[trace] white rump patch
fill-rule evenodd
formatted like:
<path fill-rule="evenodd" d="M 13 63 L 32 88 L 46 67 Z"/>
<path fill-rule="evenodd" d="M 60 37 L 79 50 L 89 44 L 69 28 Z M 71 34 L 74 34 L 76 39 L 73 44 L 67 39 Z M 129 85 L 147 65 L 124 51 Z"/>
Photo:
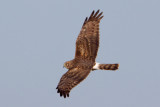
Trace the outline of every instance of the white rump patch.
<path fill-rule="evenodd" d="M 99 64 L 101 63 L 97 63 L 96 61 L 96 63 L 93 67 L 93 69 L 98 70 L 99 68 Z"/>

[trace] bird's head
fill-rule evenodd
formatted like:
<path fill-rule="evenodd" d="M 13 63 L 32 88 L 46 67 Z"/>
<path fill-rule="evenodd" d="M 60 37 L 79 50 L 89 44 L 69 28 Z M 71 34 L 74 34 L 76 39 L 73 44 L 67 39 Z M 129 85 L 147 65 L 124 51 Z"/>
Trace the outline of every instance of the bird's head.
<path fill-rule="evenodd" d="M 73 61 L 68 61 L 64 63 L 63 67 L 68 68 L 66 69 L 71 69 L 72 68 L 74 64 L 73 65 Z"/>

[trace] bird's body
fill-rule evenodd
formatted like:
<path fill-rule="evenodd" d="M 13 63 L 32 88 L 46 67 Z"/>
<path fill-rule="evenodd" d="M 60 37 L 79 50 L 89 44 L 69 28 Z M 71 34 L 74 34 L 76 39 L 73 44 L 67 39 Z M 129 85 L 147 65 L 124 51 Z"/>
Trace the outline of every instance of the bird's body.
<path fill-rule="evenodd" d="M 99 46 L 99 24 L 101 19 L 103 18 L 102 13 L 103 12 L 99 13 L 99 9 L 96 13 L 93 11 L 90 16 L 89 18 L 86 18 L 83 25 L 79 35 L 76 41 L 76 48 L 75 57 L 73 60 L 65 62 L 64 65 L 68 70 L 61 78 L 59 83 L 56 89 L 59 94 L 60 92 L 60 96 L 64 96 L 64 98 L 69 97 L 69 93 L 71 89 L 77 85 L 88 76 L 91 71 L 94 70 L 100 69 L 103 70 L 114 70 L 118 69 L 119 64 L 100 64 L 95 62 Z"/>

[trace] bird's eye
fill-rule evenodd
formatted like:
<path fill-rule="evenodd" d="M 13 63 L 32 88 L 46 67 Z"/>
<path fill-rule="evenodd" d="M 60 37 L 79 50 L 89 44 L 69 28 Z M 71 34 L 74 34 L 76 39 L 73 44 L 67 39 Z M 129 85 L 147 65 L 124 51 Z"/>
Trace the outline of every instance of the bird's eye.
<path fill-rule="evenodd" d="M 66 62 L 66 66 L 69 66 L 68 62 L 67 64 Z"/>

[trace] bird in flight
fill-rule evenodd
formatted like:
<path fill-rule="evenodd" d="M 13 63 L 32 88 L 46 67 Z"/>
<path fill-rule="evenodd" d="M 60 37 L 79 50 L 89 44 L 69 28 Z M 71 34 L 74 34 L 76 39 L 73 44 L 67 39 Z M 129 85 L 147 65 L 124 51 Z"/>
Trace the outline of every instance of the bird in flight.
<path fill-rule="evenodd" d="M 100 37 L 99 30 L 99 24 L 103 16 L 102 17 L 103 12 L 100 12 L 100 10 L 95 11 L 97 12 L 93 11 L 88 19 L 88 17 L 87 16 L 83 24 L 79 35 L 76 41 L 76 47 L 75 56 L 73 60 L 68 61 L 64 63 L 64 67 L 68 69 L 68 70 L 61 78 L 56 89 L 57 89 L 57 93 L 60 93 L 60 96 L 63 96 L 64 98 L 69 97 L 69 92 L 70 94 L 71 89 L 77 85 L 87 77 L 91 71 L 96 70 L 117 70 L 119 66 L 119 64 L 102 64 L 95 62 L 99 46 L 99 35 Z"/>

